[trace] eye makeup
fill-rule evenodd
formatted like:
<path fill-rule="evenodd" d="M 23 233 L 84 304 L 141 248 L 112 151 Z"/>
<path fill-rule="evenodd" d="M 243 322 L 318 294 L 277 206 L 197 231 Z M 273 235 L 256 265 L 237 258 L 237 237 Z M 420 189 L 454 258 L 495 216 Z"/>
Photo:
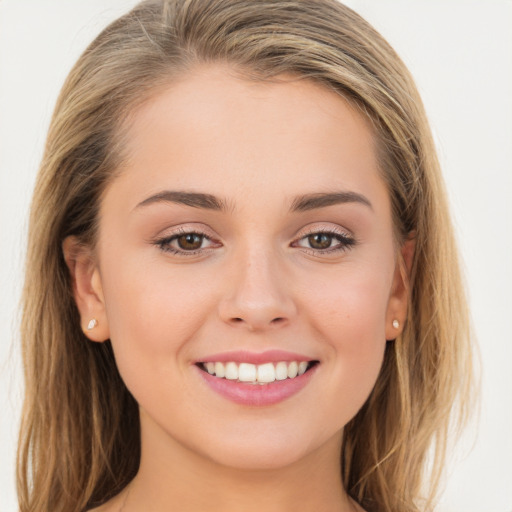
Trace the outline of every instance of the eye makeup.
<path fill-rule="evenodd" d="M 188 229 L 184 227 L 180 227 L 177 231 L 168 236 L 156 239 L 153 243 L 164 252 L 181 257 L 197 256 L 199 254 L 207 254 L 213 250 L 222 246 L 221 242 L 214 240 L 210 235 L 199 229 Z M 311 228 L 290 244 L 291 247 L 299 248 L 310 254 L 315 255 L 326 256 L 348 250 L 357 244 L 356 240 L 344 230 L 333 228 Z"/>

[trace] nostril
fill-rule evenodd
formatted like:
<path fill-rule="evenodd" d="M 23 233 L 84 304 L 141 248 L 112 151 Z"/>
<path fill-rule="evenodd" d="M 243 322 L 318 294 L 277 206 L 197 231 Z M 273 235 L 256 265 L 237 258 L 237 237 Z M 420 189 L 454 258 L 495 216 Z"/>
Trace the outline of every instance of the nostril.
<path fill-rule="evenodd" d="M 246 319 L 242 317 L 230 317 L 229 322 L 233 325 L 237 325 L 246 324 L 249 330 L 258 330 L 267 327 L 275 327 L 283 325 L 287 322 L 287 317 L 276 317 L 270 320 L 258 319 Z"/>

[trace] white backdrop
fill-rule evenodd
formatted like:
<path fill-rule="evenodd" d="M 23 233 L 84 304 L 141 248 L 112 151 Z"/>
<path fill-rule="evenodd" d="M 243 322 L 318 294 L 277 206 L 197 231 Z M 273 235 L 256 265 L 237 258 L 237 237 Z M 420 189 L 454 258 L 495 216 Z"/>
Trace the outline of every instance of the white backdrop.
<path fill-rule="evenodd" d="M 439 512 L 512 512 L 512 110 L 512 0 L 351 0 L 346 3 L 359 12 L 378 28 L 400 54 L 415 76 L 431 120 L 446 178 L 467 275 L 473 318 L 480 347 L 483 371 L 482 410 L 478 427 L 474 424 L 462 439 L 458 449 L 451 453 L 448 476 Z M 0 512 L 15 512 L 14 457 L 22 390 L 21 365 L 18 349 L 17 318 L 27 214 L 31 192 L 53 106 L 64 78 L 81 51 L 106 24 L 135 4 L 133 0 L 0 0 L 0 440 Z"/>

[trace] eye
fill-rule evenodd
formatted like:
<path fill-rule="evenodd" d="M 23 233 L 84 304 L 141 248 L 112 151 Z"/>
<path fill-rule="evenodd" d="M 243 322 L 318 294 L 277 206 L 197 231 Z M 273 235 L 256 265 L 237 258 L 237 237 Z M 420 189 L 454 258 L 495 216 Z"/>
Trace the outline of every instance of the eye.
<path fill-rule="evenodd" d="M 221 246 L 221 244 L 214 241 L 204 233 L 193 231 L 186 231 L 182 228 L 178 233 L 159 239 L 154 242 L 162 251 L 181 256 L 190 256 L 206 252 L 208 249 Z M 349 235 L 341 231 L 333 230 L 319 230 L 310 232 L 291 245 L 295 247 L 301 247 L 314 254 L 329 254 L 346 250 L 356 244 L 356 240 Z"/>
<path fill-rule="evenodd" d="M 195 250 L 200 249 L 202 245 L 205 238 L 205 236 L 197 233 L 187 233 L 179 236 L 174 239 L 179 248 L 185 250 Z"/>
<path fill-rule="evenodd" d="M 310 232 L 297 241 L 294 246 L 301 247 L 309 250 L 313 253 L 328 254 L 346 250 L 356 244 L 356 240 L 345 232 L 334 230 L 320 230 Z"/>
<path fill-rule="evenodd" d="M 220 244 L 213 242 L 206 234 L 198 232 L 180 230 L 179 232 L 170 236 L 155 241 L 155 243 L 162 251 L 178 255 L 188 256 L 200 253 L 212 247 L 219 246 Z"/>

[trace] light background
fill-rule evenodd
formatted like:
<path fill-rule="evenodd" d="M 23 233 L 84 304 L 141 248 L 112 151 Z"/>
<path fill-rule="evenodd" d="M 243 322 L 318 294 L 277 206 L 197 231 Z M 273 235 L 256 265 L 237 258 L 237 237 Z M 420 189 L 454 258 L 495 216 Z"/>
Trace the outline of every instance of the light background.
<path fill-rule="evenodd" d="M 351 0 L 346 3 L 368 19 L 392 44 L 412 71 L 423 97 L 435 136 L 446 179 L 466 270 L 474 323 L 480 346 L 483 373 L 482 384 L 482 407 L 479 426 L 473 425 L 461 440 L 459 448 L 451 453 L 446 489 L 439 512 L 512 512 L 512 101 L 512 0 Z M 14 456 L 22 393 L 21 365 L 18 348 L 18 303 L 21 284 L 27 214 L 32 188 L 53 106 L 65 76 L 83 49 L 106 24 L 135 4 L 133 0 L 0 0 L 0 512 L 15 512 Z"/>

